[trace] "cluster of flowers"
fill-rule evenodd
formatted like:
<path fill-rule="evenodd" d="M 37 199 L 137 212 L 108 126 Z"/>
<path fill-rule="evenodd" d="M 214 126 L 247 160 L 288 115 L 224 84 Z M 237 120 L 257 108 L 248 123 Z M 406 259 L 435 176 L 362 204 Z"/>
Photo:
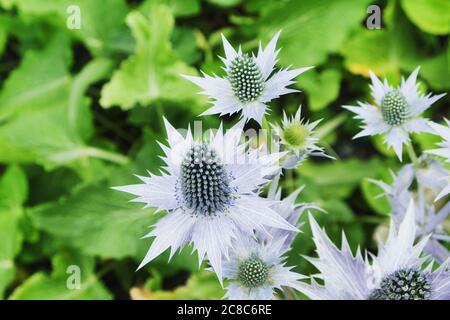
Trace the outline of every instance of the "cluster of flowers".
<path fill-rule="evenodd" d="M 376 181 L 384 189 L 392 204 L 392 220 L 388 238 L 384 244 L 380 243 L 377 256 L 366 253 L 364 258 L 359 249 L 354 256 L 344 235 L 341 249 L 337 249 L 309 212 L 309 221 L 317 251 L 318 258 L 306 258 L 319 270 L 320 274 L 309 277 L 297 273 L 286 265 L 286 255 L 300 226 L 299 218 L 306 211 L 322 209 L 311 203 L 295 203 L 301 188 L 281 200 L 279 180 L 284 171 L 295 168 L 309 156 L 327 156 L 319 145 L 314 131 L 320 121 L 310 123 L 301 119 L 301 109 L 292 117 L 284 115 L 281 125 L 269 124 L 265 117 L 268 112 L 267 103 L 279 96 L 298 91 L 289 87 L 296 77 L 311 67 L 275 70 L 278 52 L 276 47 L 278 32 L 264 49 L 260 46 L 256 56 L 243 53 L 241 49 L 235 50 L 223 36 L 225 77 L 211 76 L 205 74 L 201 77 L 183 76 L 203 89 L 201 93 L 210 97 L 213 105 L 204 115 L 241 113 L 241 119 L 235 126 L 225 132 L 221 126 L 206 137 L 196 138 L 189 127 L 183 134 L 164 119 L 169 144 L 161 144 L 165 165 L 158 175 L 139 176 L 143 183 L 114 188 L 138 196 L 133 200 L 168 213 L 157 222 L 147 237 L 155 238 L 140 267 L 144 266 L 170 247 L 170 258 L 182 247 L 191 245 L 198 255 L 200 265 L 206 259 L 222 285 L 226 284 L 227 299 L 274 299 L 278 293 L 296 290 L 313 299 L 450 299 L 449 253 L 441 243 L 450 239 L 439 225 L 450 212 L 450 204 L 440 204 L 450 190 L 444 179 L 445 170 L 437 161 L 425 155 L 418 158 L 414 155 L 408 136 L 409 132 L 433 132 L 445 138 L 441 149 L 429 151 L 450 160 L 450 129 L 421 118 L 420 114 L 442 96 L 421 95 L 416 84 L 417 70 L 396 89 L 372 75 L 372 92 L 376 105 L 360 103 L 358 107 L 345 106 L 366 124 L 358 137 L 386 133 L 386 141 L 402 159 L 402 145 L 407 144 L 412 163 L 407 165 L 396 175 L 392 186 Z M 251 118 L 271 133 L 268 143 L 254 143 L 242 140 L 244 127 Z M 440 201 L 429 200 L 430 191 L 439 193 Z M 278 144 L 279 150 L 275 151 L 267 145 Z"/>

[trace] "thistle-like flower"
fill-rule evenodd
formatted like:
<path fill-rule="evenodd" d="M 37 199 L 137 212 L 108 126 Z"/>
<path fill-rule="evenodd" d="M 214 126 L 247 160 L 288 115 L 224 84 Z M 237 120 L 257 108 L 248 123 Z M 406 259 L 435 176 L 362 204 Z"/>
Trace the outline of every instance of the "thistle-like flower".
<path fill-rule="evenodd" d="M 422 256 L 422 251 L 428 241 L 426 237 L 415 245 L 416 231 L 414 204 L 410 203 L 406 214 L 398 230 L 392 221 L 388 238 L 384 245 L 380 243 L 377 256 L 372 256 L 373 262 L 369 263 L 367 255 L 364 260 L 359 249 L 354 256 L 344 235 L 342 239 L 342 246 L 340 250 L 333 244 L 324 231 L 318 225 L 314 219 L 310 216 L 311 229 L 319 258 L 307 258 L 320 272 L 321 285 L 311 278 L 311 284 L 302 283 L 297 289 L 313 299 L 350 300 L 422 300 L 426 299 L 437 300 L 445 300 L 450 299 L 450 282 L 449 259 L 437 269 L 433 268 L 433 262 Z"/>
<path fill-rule="evenodd" d="M 376 184 L 382 188 L 390 203 L 392 217 L 397 229 L 403 219 L 409 204 L 412 200 L 415 206 L 416 218 L 417 237 L 421 239 L 431 234 L 431 236 L 424 250 L 440 263 L 450 258 L 450 253 L 448 249 L 440 243 L 443 241 L 450 241 L 450 237 L 443 228 L 442 223 L 450 214 L 450 202 L 441 207 L 437 207 L 438 203 L 435 202 L 435 197 L 442 189 L 445 184 L 442 178 L 446 171 L 437 160 L 421 156 L 417 164 L 409 164 L 405 166 L 399 171 L 397 175 L 393 175 L 393 184 L 389 185 L 381 181 L 371 180 Z"/>
<path fill-rule="evenodd" d="M 370 76 L 372 81 L 371 89 L 371 93 L 376 105 L 366 103 L 358 102 L 359 107 L 353 106 L 342 106 L 356 114 L 355 118 L 364 121 L 363 130 L 357 134 L 354 138 L 369 136 L 386 133 L 385 140 L 388 146 L 393 148 L 400 161 L 402 160 L 402 151 L 403 145 L 409 142 L 409 133 L 430 132 L 432 128 L 428 125 L 432 122 L 419 116 L 445 94 L 435 95 L 428 94 L 426 96 L 419 92 L 417 83 L 416 83 L 419 67 L 406 80 L 402 79 L 401 85 L 395 88 L 389 85 L 386 78 L 383 84 L 374 73 L 370 72 Z"/>
<path fill-rule="evenodd" d="M 151 232 L 145 237 L 156 237 L 140 266 L 145 265 L 170 247 L 171 251 L 170 258 L 183 245 L 191 243 L 198 254 L 200 263 L 206 256 L 221 281 L 222 278 L 222 257 L 229 257 L 229 251 L 232 241 L 240 234 L 252 234 L 256 231 L 263 232 L 266 227 L 282 228 L 293 231 L 298 230 L 269 207 L 269 201 L 258 196 L 257 192 L 259 188 L 268 182 L 266 176 L 279 169 L 277 162 L 282 154 L 258 155 L 246 151 L 245 144 L 239 143 L 242 128 L 234 128 L 223 134 L 222 127 L 205 142 L 194 140 L 190 128 L 184 138 L 171 124 L 164 119 L 167 133 L 169 146 L 161 145 L 165 155 L 162 159 L 167 163 L 160 176 L 151 174 L 147 177 L 139 177 L 144 183 L 114 188 L 138 196 L 132 201 L 145 203 L 147 207 L 153 207 L 159 210 L 165 210 L 169 213 L 158 221 Z"/>
<path fill-rule="evenodd" d="M 285 112 L 283 112 L 283 119 L 281 125 L 272 125 L 275 135 L 278 137 L 281 144 L 288 153 L 284 158 L 282 162 L 282 167 L 286 169 L 293 169 L 309 156 L 319 156 L 333 158 L 333 157 L 326 155 L 321 147 L 317 146 L 318 138 L 314 136 L 314 130 L 321 121 L 319 120 L 310 123 L 301 118 L 301 105 L 294 116 L 288 118 Z"/>
<path fill-rule="evenodd" d="M 239 48 L 237 52 L 230 44 L 226 38 L 222 35 L 223 44 L 225 53 L 225 58 L 221 58 L 225 65 L 224 69 L 226 73 L 226 77 L 210 76 L 204 73 L 202 77 L 197 77 L 184 75 L 185 78 L 191 81 L 203 89 L 201 93 L 206 95 L 212 100 L 213 106 L 201 115 L 221 114 L 219 115 L 232 114 L 242 111 L 241 117 L 246 121 L 253 119 L 262 125 L 262 119 L 266 111 L 268 102 L 282 95 L 298 91 L 287 87 L 294 83 L 292 79 L 313 67 L 308 67 L 290 70 L 289 68 L 283 69 L 273 74 L 279 50 L 276 50 L 276 45 L 280 32 L 278 32 L 263 50 L 260 44 L 257 56 L 246 54 Z"/>
<path fill-rule="evenodd" d="M 438 144 L 440 148 L 427 151 L 429 153 L 437 155 L 445 158 L 447 162 L 450 162 L 450 122 L 446 118 L 445 120 L 447 124 L 447 127 L 439 124 L 433 123 L 429 123 L 433 129 L 438 135 L 444 139 L 444 141 Z M 437 201 L 450 193 L 450 175 L 443 179 L 447 179 L 447 185 L 440 193 L 437 197 Z"/>
<path fill-rule="evenodd" d="M 285 238 L 274 238 L 270 241 L 266 243 L 261 243 L 252 238 L 243 238 L 236 242 L 229 260 L 224 262 L 224 277 L 230 281 L 227 287 L 227 292 L 225 297 L 231 300 L 243 300 L 247 299 L 256 300 L 271 300 L 275 298 L 275 289 L 281 289 L 285 287 L 297 288 L 298 280 L 305 279 L 305 277 L 292 271 L 292 268 L 284 266 L 283 258 L 282 256 L 285 252 Z"/>

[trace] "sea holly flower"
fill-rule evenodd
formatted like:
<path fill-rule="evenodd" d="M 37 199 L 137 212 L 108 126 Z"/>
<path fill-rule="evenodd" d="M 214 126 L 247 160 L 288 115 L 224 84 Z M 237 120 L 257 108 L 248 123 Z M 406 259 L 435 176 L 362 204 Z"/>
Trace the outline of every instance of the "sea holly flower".
<path fill-rule="evenodd" d="M 379 134 L 386 134 L 385 141 L 389 147 L 393 148 L 400 161 L 402 160 L 402 151 L 403 145 L 409 143 L 409 133 L 430 132 L 432 128 L 428 125 L 432 122 L 419 116 L 445 94 L 435 95 L 428 94 L 426 96 L 419 92 L 417 83 L 416 83 L 419 67 L 411 73 L 406 81 L 402 79 L 401 85 L 396 88 L 389 85 L 386 79 L 382 83 L 376 75 L 370 72 L 370 76 L 372 81 L 371 92 L 375 105 L 367 103 L 358 102 L 359 106 L 342 106 L 356 114 L 355 118 L 364 121 L 363 130 L 353 137 L 356 138 L 367 136 L 371 136 Z"/>
<path fill-rule="evenodd" d="M 275 289 L 283 290 L 283 287 L 287 287 L 296 288 L 299 280 L 307 278 L 304 276 L 293 272 L 290 267 L 285 267 L 282 255 L 285 253 L 285 238 L 274 238 L 270 241 L 266 243 L 257 242 L 254 238 L 242 238 L 235 242 L 230 259 L 224 262 L 224 276 L 228 281 L 227 292 L 225 297 L 231 300 L 271 300 L 275 298 Z"/>
<path fill-rule="evenodd" d="M 313 67 L 308 67 L 296 69 L 282 69 L 274 73 L 275 66 L 279 50 L 276 50 L 276 44 L 281 32 L 278 32 L 264 49 L 260 44 L 257 56 L 247 54 L 242 52 L 240 47 L 237 52 L 230 44 L 226 38 L 222 35 L 225 57 L 221 59 L 225 65 L 224 70 L 226 74 L 225 77 L 211 76 L 203 73 L 203 77 L 197 77 L 184 75 L 185 78 L 191 81 L 203 89 L 201 93 L 206 95 L 212 100 L 213 106 L 201 115 L 219 114 L 221 116 L 242 111 L 241 117 L 246 121 L 253 119 L 262 125 L 262 119 L 267 110 L 267 103 L 279 96 L 298 91 L 287 87 L 294 83 L 292 79 Z"/>
<path fill-rule="evenodd" d="M 391 214 L 397 229 L 403 219 L 407 208 L 412 200 L 415 206 L 417 235 L 419 239 L 431 235 L 424 250 L 440 263 L 446 260 L 450 257 L 450 252 L 441 242 L 446 241 L 450 241 L 450 237 L 445 231 L 443 227 L 443 223 L 450 214 L 450 201 L 442 206 L 435 202 L 435 197 L 442 189 L 445 184 L 442 178 L 446 173 L 446 171 L 437 160 L 422 156 L 419 159 L 417 164 L 409 164 L 405 166 L 395 175 L 393 173 L 393 182 L 391 186 L 382 181 L 373 180 L 371 181 L 382 188 L 390 203 L 391 207 Z"/>
<path fill-rule="evenodd" d="M 450 162 L 450 121 L 446 119 L 445 120 L 448 126 L 444 126 L 436 123 L 429 123 L 433 129 L 438 135 L 444 139 L 444 141 L 438 144 L 440 148 L 427 151 L 428 153 L 437 155 L 445 158 L 447 162 Z M 437 197 L 437 201 L 450 193 L 450 176 L 447 176 L 447 185 L 440 193 Z"/>
<path fill-rule="evenodd" d="M 320 278 L 323 285 L 311 278 L 311 284 L 302 283 L 296 288 L 312 299 L 353 300 L 423 300 L 427 299 L 436 300 L 445 300 L 450 299 L 450 282 L 449 259 L 438 268 L 433 268 L 434 263 L 421 254 L 429 238 L 423 239 L 415 245 L 416 231 L 414 204 L 410 203 L 404 218 L 398 229 L 392 221 L 391 223 L 388 238 L 384 244 L 379 244 L 378 255 L 372 255 L 372 263 L 369 263 L 368 255 L 363 259 L 360 249 L 354 256 L 344 235 L 342 239 L 342 248 L 338 249 L 310 215 L 310 222 L 318 258 L 307 258 L 320 272 Z"/>
<path fill-rule="evenodd" d="M 155 224 L 153 230 L 145 237 L 156 237 L 139 268 L 145 265 L 170 247 L 170 258 L 180 248 L 190 242 L 197 251 L 200 262 L 206 257 L 221 281 L 222 275 L 222 257 L 228 257 L 232 242 L 239 234 L 252 234 L 256 231 L 263 232 L 266 227 L 282 228 L 293 231 L 298 230 L 269 207 L 269 200 L 257 196 L 258 189 L 269 181 L 265 177 L 275 171 L 279 171 L 278 161 L 282 154 L 258 155 L 246 150 L 245 144 L 240 144 L 241 128 L 234 128 L 223 133 L 222 127 L 206 141 L 195 141 L 190 130 L 183 136 L 164 118 L 168 139 L 168 146 L 161 144 L 164 154 L 162 158 L 166 164 L 161 175 L 138 176 L 144 183 L 117 187 L 115 189 L 133 194 L 138 197 L 132 201 L 145 203 L 147 207 L 153 207 L 158 210 L 167 210 L 167 214 Z"/>
<path fill-rule="evenodd" d="M 288 153 L 284 158 L 282 165 L 284 169 L 293 169 L 309 156 L 319 156 L 333 158 L 325 154 L 321 147 L 317 146 L 318 138 L 314 136 L 314 130 L 321 121 L 319 120 L 310 123 L 301 118 L 301 105 L 293 117 L 288 118 L 285 112 L 283 112 L 283 119 L 281 125 L 272 125 L 275 135 L 278 137 L 281 144 Z"/>

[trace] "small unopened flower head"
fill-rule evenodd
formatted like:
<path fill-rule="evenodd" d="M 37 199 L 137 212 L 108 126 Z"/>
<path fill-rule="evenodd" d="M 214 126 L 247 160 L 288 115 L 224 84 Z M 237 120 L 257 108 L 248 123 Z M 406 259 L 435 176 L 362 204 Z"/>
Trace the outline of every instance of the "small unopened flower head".
<path fill-rule="evenodd" d="M 273 125 L 272 127 L 281 144 L 288 153 L 284 159 L 283 168 L 290 169 L 294 168 L 309 156 L 319 156 L 332 158 L 324 153 L 324 149 L 317 145 L 318 140 L 314 135 L 314 130 L 321 121 L 320 119 L 311 123 L 301 118 L 301 107 L 300 105 L 294 116 L 289 117 L 283 112 L 283 119 L 281 125 Z"/>
<path fill-rule="evenodd" d="M 421 114 L 431 106 L 435 102 L 446 94 L 435 95 L 429 94 L 424 96 L 420 91 L 416 82 L 419 69 L 417 67 L 406 80 L 402 78 L 401 84 L 396 88 L 392 87 L 387 81 L 381 82 L 376 75 L 370 72 L 372 83 L 371 88 L 374 104 L 358 102 L 358 106 L 342 106 L 356 114 L 355 118 L 363 121 L 362 131 L 357 134 L 354 138 L 366 136 L 371 136 L 379 134 L 385 134 L 385 141 L 388 146 L 393 148 L 399 159 L 402 160 L 402 151 L 403 145 L 409 142 L 409 133 L 427 132 L 431 132 L 430 121 L 421 117 Z"/>
<path fill-rule="evenodd" d="M 301 124 L 294 124 L 285 128 L 284 127 L 283 135 L 283 139 L 289 146 L 301 148 L 302 146 L 304 147 L 307 141 L 307 139 L 310 134 L 309 128 L 305 125 Z"/>
<path fill-rule="evenodd" d="M 263 49 L 260 43 L 257 55 L 250 54 L 242 52 L 240 47 L 237 52 L 223 35 L 222 37 L 225 54 L 225 58 L 221 58 L 225 65 L 224 69 L 225 73 L 225 77 L 211 76 L 203 73 L 203 77 L 185 76 L 184 77 L 196 84 L 204 90 L 199 93 L 207 95 L 212 100 L 213 106 L 201 115 L 219 114 L 221 116 L 228 114 L 233 114 L 241 111 L 241 117 L 246 121 L 253 119 L 261 125 L 263 117 L 267 112 L 267 103 L 279 96 L 299 91 L 288 87 L 294 83 L 293 79 L 302 73 L 313 67 L 307 67 L 296 69 L 285 68 L 274 73 L 279 51 L 276 46 L 280 33 L 279 31 L 270 41 L 267 46 Z"/>

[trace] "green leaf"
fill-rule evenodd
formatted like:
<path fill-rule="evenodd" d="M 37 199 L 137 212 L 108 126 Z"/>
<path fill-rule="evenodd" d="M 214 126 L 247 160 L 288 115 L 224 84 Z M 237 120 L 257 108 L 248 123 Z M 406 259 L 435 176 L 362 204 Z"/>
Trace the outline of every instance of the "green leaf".
<path fill-rule="evenodd" d="M 409 19 L 420 28 L 426 32 L 439 35 L 444 35 L 450 33 L 450 2 L 447 0 L 402 0 L 401 4 Z"/>
<path fill-rule="evenodd" d="M 333 69 L 327 69 L 320 73 L 312 70 L 300 78 L 297 87 L 305 89 L 309 99 L 309 106 L 312 111 L 317 111 L 325 108 L 338 97 L 340 86 L 340 82 L 342 77 L 340 71 Z"/>
<path fill-rule="evenodd" d="M 14 261 L 16 255 L 20 252 L 23 238 L 19 226 L 19 220 L 22 214 L 22 210 L 19 208 L 4 209 L 0 207 L 0 299 L 3 295 L 4 291 L 15 277 L 16 269 Z"/>
<path fill-rule="evenodd" d="M 0 299 L 3 295 L 4 291 L 15 277 L 16 269 L 14 259 L 21 249 L 23 238 L 19 225 L 23 212 L 22 205 L 27 197 L 27 182 L 26 177 L 19 167 L 11 166 L 6 171 L 0 179 Z"/>
<path fill-rule="evenodd" d="M 422 64 L 421 71 L 421 76 L 428 81 L 433 88 L 438 89 L 443 89 L 450 88 L 450 46 L 448 46 L 447 50 L 436 56 L 428 59 Z"/>
<path fill-rule="evenodd" d="M 22 170 L 17 166 L 10 166 L 3 175 L 0 180 L 0 208 L 4 207 L 11 208 L 20 206 L 24 203 L 27 198 L 28 194 L 28 185 L 26 176 Z"/>
<path fill-rule="evenodd" d="M 5 82 L 3 89 L 0 94 L 0 151 L 0 162 L 13 163 L 21 162 L 28 163 L 37 163 L 49 168 L 64 165 L 85 165 L 88 157 L 95 157 L 126 164 L 127 158 L 102 150 L 87 146 L 84 140 L 90 137 L 92 130 L 92 116 L 89 107 L 90 101 L 84 96 L 84 92 L 91 83 L 97 81 L 108 73 L 110 65 L 109 61 L 104 59 L 94 60 L 86 66 L 82 73 L 73 80 L 69 73 L 70 54 L 68 39 L 60 33 L 52 38 L 44 49 L 28 51 L 21 63 L 11 74 Z"/>
<path fill-rule="evenodd" d="M 303 183 L 309 187 L 304 190 L 306 195 L 311 183 L 315 187 L 317 192 L 324 198 L 346 198 L 352 193 L 354 189 L 358 187 L 362 179 L 376 176 L 377 172 L 384 169 L 383 165 L 378 159 L 374 159 L 362 161 L 354 159 L 342 160 L 320 164 L 315 164 L 307 162 L 301 165 L 298 170 Z"/>
<path fill-rule="evenodd" d="M 93 132 L 92 117 L 90 109 L 81 107 L 79 106 L 88 105 L 89 101 L 84 95 L 90 85 L 112 74 L 113 64 L 111 60 L 104 58 L 97 58 L 92 60 L 82 69 L 80 73 L 75 76 L 72 84 L 68 101 L 68 115 L 69 121 L 72 125 L 71 129 L 77 133 L 84 141 L 90 138 Z"/>
<path fill-rule="evenodd" d="M 5 48 L 8 37 L 8 36 L 10 25 L 8 18 L 4 15 L 0 15 L 0 58 Z"/>
<path fill-rule="evenodd" d="M 372 182 L 366 179 L 361 182 L 361 188 L 364 198 L 369 205 L 371 209 L 372 209 L 377 213 L 384 216 L 389 216 L 391 209 L 388 199 L 383 195 L 383 190 Z M 390 172 L 386 171 L 378 177 L 375 178 L 378 180 L 387 180 L 389 177 L 389 173 Z"/>
<path fill-rule="evenodd" d="M 388 146 L 385 141 L 385 134 L 379 134 L 377 135 L 369 137 L 377 151 L 381 153 L 384 156 L 392 158 L 396 158 L 396 154 L 393 148 L 388 147 Z"/>
<path fill-rule="evenodd" d="M 85 254 L 105 258 L 116 258 L 133 257 L 138 260 L 142 259 L 149 246 L 149 241 L 140 239 L 150 230 L 149 228 L 162 215 L 156 214 L 150 209 L 143 209 L 142 205 L 128 203 L 129 198 L 121 192 L 102 187 L 87 187 L 59 203 L 39 206 L 30 211 L 30 215 L 40 229 L 47 232 L 71 246 L 78 249 Z"/>
<path fill-rule="evenodd" d="M 0 6 L 4 7 L 3 8 L 8 10 L 11 9 L 17 0 L 0 0 Z"/>
<path fill-rule="evenodd" d="M 195 100 L 197 90 L 190 82 L 182 78 L 180 74 L 196 74 L 195 70 L 179 60 L 171 46 L 170 38 L 174 22 L 173 16 L 168 7 L 159 5 L 151 6 L 149 10 L 135 11 L 129 14 L 126 20 L 137 42 L 135 53 L 122 63 L 119 70 L 114 73 L 111 81 L 103 86 L 100 103 L 105 108 L 117 105 L 124 109 L 129 109 L 138 104 L 147 105 L 157 100 L 162 99 L 178 101 Z"/>
<path fill-rule="evenodd" d="M 36 273 L 30 277 L 13 292 L 9 299 L 16 300 L 31 300 L 35 299 L 52 300 L 99 300 L 112 299 L 111 295 L 99 279 L 101 275 L 94 274 L 95 262 L 93 258 L 74 254 L 63 253 L 56 256 L 52 259 L 53 271 L 51 275 L 40 272 Z M 80 279 L 80 288 L 72 287 L 71 277 L 77 276 L 79 271 Z"/>
<path fill-rule="evenodd" d="M 216 5 L 225 7 L 229 7 L 234 6 L 242 2 L 240 1 L 242 0 L 206 0 L 209 2 Z"/>
<path fill-rule="evenodd" d="M 15 120 L 11 121 L 0 127 L 0 148 L 5 152 L 0 155 L 0 161 L 5 162 L 34 162 L 50 168 L 59 165 L 67 164 L 78 159 L 88 157 L 85 147 L 76 140 L 68 131 L 68 127 L 66 113 L 62 105 L 49 105 L 46 109 L 38 111 L 25 113 Z"/>
<path fill-rule="evenodd" d="M 345 66 L 353 73 L 368 76 L 370 69 L 378 74 L 386 73 L 388 71 L 398 72 L 397 62 L 379 58 L 387 55 L 391 49 L 389 38 L 389 34 L 383 30 L 370 31 L 364 30 L 360 30 L 355 36 L 350 38 L 346 44 L 342 46 L 342 50 L 341 52 L 345 58 Z"/>
<path fill-rule="evenodd" d="M 175 28 L 172 34 L 172 41 L 173 45 L 178 57 L 187 63 L 192 64 L 198 61 L 201 57 L 200 51 L 197 46 L 195 34 L 193 30 L 186 28 Z"/>
<path fill-rule="evenodd" d="M 70 77 L 68 74 L 68 70 L 71 59 L 71 55 L 69 47 L 68 39 L 61 34 L 58 34 L 50 40 L 48 44 L 44 49 L 30 51 L 25 54 L 18 68 L 14 70 L 5 82 L 0 94 L 0 119 L 4 120 L 19 113 L 30 110 L 37 110 L 60 101 L 67 89 L 70 82 Z"/>
<path fill-rule="evenodd" d="M 384 19 L 387 20 L 387 27 L 377 30 L 369 30 L 361 28 L 343 44 L 340 51 L 344 58 L 344 62 L 348 70 L 356 74 L 360 74 L 368 77 L 370 69 L 376 74 L 399 79 L 400 69 L 414 70 L 425 58 L 423 48 L 419 46 L 417 40 L 420 36 L 397 6 L 393 5 L 385 9 Z"/>
<path fill-rule="evenodd" d="M 5 151 L 0 154 L 0 162 L 35 162 L 45 164 L 52 163 L 51 157 L 57 156 L 57 151 L 70 150 L 77 146 L 76 140 L 68 131 L 69 126 L 67 122 L 65 103 L 69 93 L 71 79 L 67 72 L 70 59 L 70 54 L 67 39 L 61 35 L 56 35 L 43 50 L 28 51 L 18 68 L 14 70 L 5 82 L 3 89 L 0 94 L 0 117 L 3 121 L 0 125 L 0 150 Z"/>
<path fill-rule="evenodd" d="M 19 13 L 27 18 L 44 19 L 55 25 L 60 29 L 65 29 L 71 32 L 74 36 L 83 41 L 93 54 L 96 55 L 117 50 L 128 51 L 133 47 L 133 42 L 124 22 L 125 17 L 128 12 L 128 8 L 124 0 L 103 0 L 100 6 L 98 2 L 90 0 L 55 0 L 43 2 L 39 0 L 15 0 Z M 79 8 L 80 18 L 80 28 L 69 28 L 68 25 L 73 19 L 73 15 L 77 13 L 68 9 Z"/>
<path fill-rule="evenodd" d="M 189 245 L 178 251 L 170 260 L 170 252 L 166 251 L 154 260 L 149 263 L 147 269 L 151 270 L 152 274 L 156 269 L 159 274 L 165 277 L 175 276 L 174 275 L 181 271 L 193 272 L 197 272 L 201 267 L 199 269 L 199 265 L 197 252 L 193 252 L 193 247 Z M 203 266 L 206 264 L 204 262 Z"/>
<path fill-rule="evenodd" d="M 354 215 L 352 210 L 344 201 L 337 199 L 328 199 L 323 205 L 323 209 L 328 213 L 324 215 L 320 214 L 319 217 L 320 220 L 324 220 L 324 223 L 330 224 L 345 223 L 349 223 L 354 221 Z"/>
<path fill-rule="evenodd" d="M 438 144 L 438 143 L 442 141 L 441 137 L 437 135 L 429 133 L 422 133 L 418 134 L 413 134 L 413 140 L 417 142 L 419 146 L 422 151 L 426 150 L 435 149 Z M 442 122 L 442 126 L 446 124 Z"/>
<path fill-rule="evenodd" d="M 124 22 L 127 14 L 129 10 L 125 0 L 102 0 L 100 5 L 98 2 L 90 0 L 61 0 L 62 3 L 58 13 L 63 15 L 64 26 L 68 15 L 66 10 L 69 5 L 75 5 L 79 6 L 81 14 L 81 29 L 72 29 L 76 36 L 84 42 L 93 54 L 98 55 L 107 52 L 111 52 L 119 50 L 129 52 L 133 46 L 133 41 L 131 35 Z"/>
<path fill-rule="evenodd" d="M 256 24 L 260 38 L 266 40 L 281 28 L 282 32 L 279 42 L 281 64 L 287 66 L 292 65 L 296 67 L 321 64 L 326 61 L 328 54 L 338 51 L 351 30 L 359 25 L 366 14 L 366 10 L 369 0 L 359 0 L 355 1 L 339 0 L 330 1 L 326 0 L 306 1 L 291 0 L 280 2 L 278 6 L 273 5 L 271 10 L 263 11 L 262 17 Z"/>
<path fill-rule="evenodd" d="M 151 292 L 145 289 L 136 288 L 132 289 L 132 297 L 136 299 L 157 300 L 201 300 L 220 299 L 224 296 L 225 292 L 223 288 L 220 285 L 215 274 L 211 272 L 199 272 L 192 275 L 187 282 L 186 285 L 181 286 L 172 291 L 159 291 Z"/>
<path fill-rule="evenodd" d="M 176 17 L 181 16 L 191 16 L 200 13 L 200 0 L 147 0 L 143 6 L 150 6 L 156 4 L 162 4 L 168 6 Z"/>

